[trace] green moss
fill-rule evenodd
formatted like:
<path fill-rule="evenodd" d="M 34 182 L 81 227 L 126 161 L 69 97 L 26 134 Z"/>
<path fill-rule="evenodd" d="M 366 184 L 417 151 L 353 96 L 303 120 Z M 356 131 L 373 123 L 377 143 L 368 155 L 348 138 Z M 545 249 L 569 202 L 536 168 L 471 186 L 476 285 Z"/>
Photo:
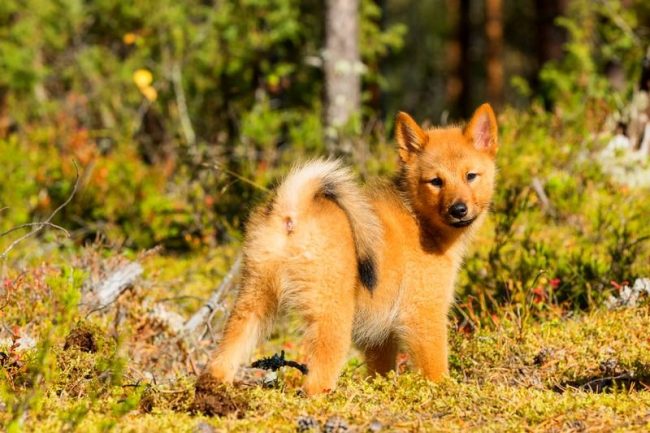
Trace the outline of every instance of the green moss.
<path fill-rule="evenodd" d="M 650 344 L 645 334 L 650 324 L 650 313 L 645 309 L 606 311 L 601 310 L 579 317 L 525 325 L 523 331 L 513 321 L 505 320 L 493 330 L 484 329 L 469 337 L 453 334 L 452 354 L 456 360 L 451 378 L 434 385 L 415 373 L 393 374 L 383 378 L 368 379 L 363 366 L 355 356 L 349 361 L 335 392 L 310 398 L 297 395 L 297 381 L 292 377 L 282 380 L 278 389 L 249 388 L 243 389 L 230 388 L 229 392 L 247 402 L 244 413 L 211 418 L 189 412 L 194 396 L 194 380 L 189 374 L 165 385 L 102 382 L 99 360 L 111 351 L 91 353 L 75 350 L 56 349 L 58 374 L 43 384 L 46 388 L 44 395 L 25 420 L 24 428 L 31 431 L 53 431 L 74 426 L 81 431 L 103 431 L 107 428 L 132 432 L 163 431 L 193 431 L 201 421 L 227 431 L 295 431 L 299 417 L 305 415 L 313 417 L 322 424 L 332 416 L 341 417 L 351 426 L 363 431 L 376 419 L 389 431 L 539 431 L 577 429 L 608 431 L 644 431 L 650 422 L 650 391 L 612 389 L 607 393 L 592 393 L 575 389 L 559 393 L 554 388 L 557 384 L 578 378 L 603 375 L 602 362 L 615 359 L 617 369 L 646 375 L 650 364 Z"/>

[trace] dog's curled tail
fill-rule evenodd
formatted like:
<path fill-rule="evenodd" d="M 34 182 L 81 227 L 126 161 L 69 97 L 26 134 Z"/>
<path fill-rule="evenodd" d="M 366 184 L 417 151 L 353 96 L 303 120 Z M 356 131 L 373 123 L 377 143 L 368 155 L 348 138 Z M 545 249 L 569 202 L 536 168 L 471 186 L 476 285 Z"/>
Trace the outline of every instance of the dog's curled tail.
<path fill-rule="evenodd" d="M 300 229 L 301 220 L 307 207 L 317 195 L 321 195 L 337 204 L 345 213 L 349 221 L 354 239 L 359 277 L 361 282 L 367 289 L 372 290 L 377 282 L 377 271 L 376 254 L 382 238 L 382 227 L 378 217 L 370 201 L 356 182 L 350 170 L 342 166 L 339 160 L 330 159 L 326 160 L 319 159 L 294 167 L 278 189 L 273 205 L 273 211 L 281 216 L 288 236 L 294 231 Z"/>

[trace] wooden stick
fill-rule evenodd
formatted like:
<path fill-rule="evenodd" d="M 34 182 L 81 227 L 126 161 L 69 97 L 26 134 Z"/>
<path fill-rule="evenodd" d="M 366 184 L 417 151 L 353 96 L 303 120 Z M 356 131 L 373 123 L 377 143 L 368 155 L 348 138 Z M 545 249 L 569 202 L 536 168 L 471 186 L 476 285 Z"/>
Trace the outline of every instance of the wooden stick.
<path fill-rule="evenodd" d="M 142 266 L 136 262 L 131 262 L 114 271 L 99 285 L 95 293 L 97 300 L 96 308 L 103 308 L 114 302 L 125 289 L 132 285 L 135 280 L 142 274 L 143 270 Z"/>
<path fill-rule="evenodd" d="M 228 272 L 223 279 L 221 283 L 212 293 L 208 300 L 186 323 L 184 329 L 185 333 L 194 333 L 198 327 L 205 323 L 213 312 L 218 306 L 224 294 L 233 288 L 235 279 L 239 275 L 242 262 L 242 253 L 240 252 L 237 256 L 233 264 Z"/>

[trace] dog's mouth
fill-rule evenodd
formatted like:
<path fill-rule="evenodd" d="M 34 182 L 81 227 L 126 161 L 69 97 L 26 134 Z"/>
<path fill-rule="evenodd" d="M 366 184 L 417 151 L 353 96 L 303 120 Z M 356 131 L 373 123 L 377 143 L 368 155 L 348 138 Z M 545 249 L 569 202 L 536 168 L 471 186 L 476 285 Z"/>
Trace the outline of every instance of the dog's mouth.
<path fill-rule="evenodd" d="M 452 226 L 457 228 L 461 228 L 466 227 L 472 224 L 476 219 L 476 217 L 472 217 L 474 218 L 469 218 L 460 220 L 448 221 L 448 224 Z"/>

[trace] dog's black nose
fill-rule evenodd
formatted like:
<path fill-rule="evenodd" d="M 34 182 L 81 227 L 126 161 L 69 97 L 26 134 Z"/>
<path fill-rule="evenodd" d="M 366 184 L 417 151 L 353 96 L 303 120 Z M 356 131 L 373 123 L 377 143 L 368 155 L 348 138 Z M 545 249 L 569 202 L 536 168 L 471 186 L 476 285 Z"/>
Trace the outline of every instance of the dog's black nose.
<path fill-rule="evenodd" d="M 458 202 L 450 206 L 450 207 L 448 211 L 449 214 L 454 217 L 460 219 L 467 215 L 468 210 L 466 204 L 462 202 Z"/>

